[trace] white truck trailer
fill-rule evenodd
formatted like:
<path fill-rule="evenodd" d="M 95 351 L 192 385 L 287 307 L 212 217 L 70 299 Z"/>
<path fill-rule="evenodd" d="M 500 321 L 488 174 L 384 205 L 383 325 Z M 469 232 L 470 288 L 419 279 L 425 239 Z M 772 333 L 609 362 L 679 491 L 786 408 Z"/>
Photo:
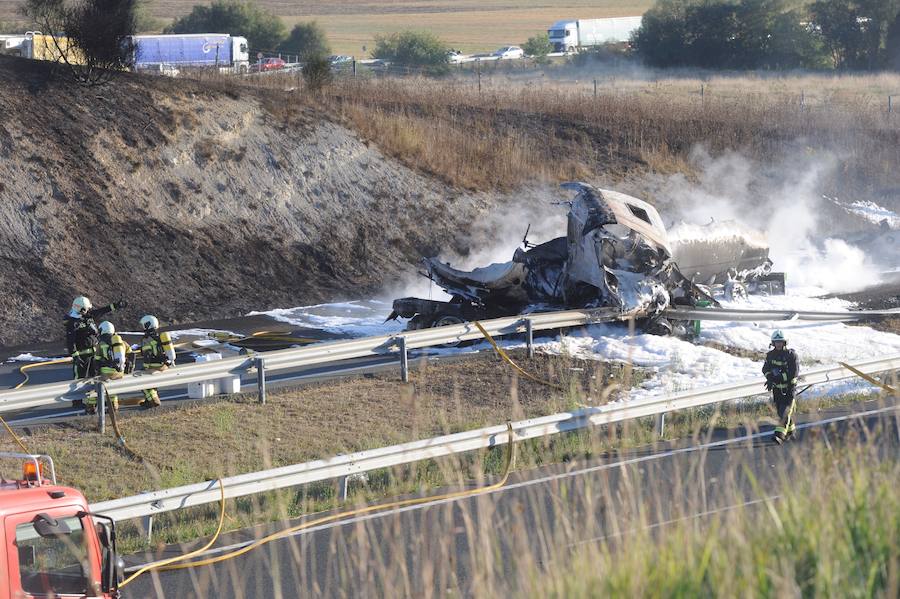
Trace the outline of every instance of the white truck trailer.
<path fill-rule="evenodd" d="M 553 46 L 555 52 L 576 52 L 582 49 L 613 43 L 625 43 L 629 41 L 633 32 L 640 27 L 642 20 L 641 16 L 624 17 L 596 19 L 561 20 L 554 23 L 548 31 L 549 40 Z"/>

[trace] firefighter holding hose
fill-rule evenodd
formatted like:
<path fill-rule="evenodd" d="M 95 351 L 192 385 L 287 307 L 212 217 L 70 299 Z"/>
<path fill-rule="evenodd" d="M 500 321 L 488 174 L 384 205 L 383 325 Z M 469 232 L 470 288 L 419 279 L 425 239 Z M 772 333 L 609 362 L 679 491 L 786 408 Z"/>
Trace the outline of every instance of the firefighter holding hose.
<path fill-rule="evenodd" d="M 799 364 L 796 352 L 792 349 L 787 349 L 787 340 L 781 330 L 776 330 L 771 337 L 771 343 L 772 349 L 768 352 L 762 369 L 766 379 L 766 389 L 772 391 L 775 405 L 779 419 L 779 423 L 774 430 L 773 439 L 779 445 L 794 435 L 795 426 L 793 415 L 795 404 L 795 393 L 797 378 L 799 374 Z"/>

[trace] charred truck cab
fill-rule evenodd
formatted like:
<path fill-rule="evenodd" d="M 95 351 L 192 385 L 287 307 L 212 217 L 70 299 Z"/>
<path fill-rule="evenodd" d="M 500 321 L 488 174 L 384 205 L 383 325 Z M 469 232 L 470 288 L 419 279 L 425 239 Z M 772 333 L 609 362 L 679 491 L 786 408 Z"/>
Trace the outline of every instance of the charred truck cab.
<path fill-rule="evenodd" d="M 585 183 L 565 183 L 562 187 L 577 194 L 569 203 L 567 235 L 536 246 L 524 243 L 525 248 L 518 248 L 509 262 L 493 264 L 470 271 L 460 271 L 434 258 L 424 259 L 425 275 L 453 296 L 449 303 L 409 297 L 395 300 L 390 318 L 409 318 L 408 328 L 417 329 L 458 323 L 471 320 L 513 315 L 532 311 L 580 308 L 613 308 L 626 318 L 632 317 L 648 332 L 666 334 L 672 332 L 672 325 L 662 314 L 670 304 L 695 305 L 698 300 L 716 303 L 710 295 L 683 275 L 675 263 L 665 227 L 656 209 L 646 202 L 618 192 L 598 189 Z"/>
<path fill-rule="evenodd" d="M 0 517 L 3 529 L 3 564 L 0 568 L 0 599 L 21 599 L 35 597 L 73 598 L 98 597 L 113 599 L 120 596 L 118 587 L 124 576 L 124 564 L 117 554 L 114 522 L 110 518 L 90 513 L 86 499 L 77 489 L 57 485 L 52 459 L 48 456 L 11 453 L 0 453 L 3 462 L 18 461 L 23 470 L 21 479 L 0 478 Z"/>

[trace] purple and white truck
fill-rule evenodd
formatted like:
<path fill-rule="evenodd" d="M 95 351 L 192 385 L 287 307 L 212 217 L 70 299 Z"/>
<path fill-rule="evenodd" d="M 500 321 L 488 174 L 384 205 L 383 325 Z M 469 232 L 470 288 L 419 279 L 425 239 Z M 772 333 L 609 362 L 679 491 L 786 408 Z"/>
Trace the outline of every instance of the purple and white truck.
<path fill-rule="evenodd" d="M 187 68 L 215 67 L 224 72 L 247 73 L 249 66 L 249 50 L 247 38 L 227 34 L 207 33 L 198 34 L 140 35 L 133 37 L 135 57 L 134 66 L 136 70 L 153 70 L 171 74 L 175 71 Z"/>

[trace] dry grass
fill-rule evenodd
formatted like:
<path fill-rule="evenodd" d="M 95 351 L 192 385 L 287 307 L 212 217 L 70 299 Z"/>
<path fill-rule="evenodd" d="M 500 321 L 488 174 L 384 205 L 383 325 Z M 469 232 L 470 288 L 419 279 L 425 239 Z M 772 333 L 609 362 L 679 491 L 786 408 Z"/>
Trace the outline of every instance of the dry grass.
<path fill-rule="evenodd" d="M 582 84 L 553 84 L 537 87 L 513 81 L 482 82 L 481 92 L 473 81 L 396 80 L 342 81 L 320 100 L 325 108 L 337 112 L 362 134 L 409 165 L 427 170 L 460 187 L 511 187 L 535 181 L 554 182 L 589 175 L 617 179 L 637 169 L 659 172 L 690 172 L 689 154 L 700 144 L 715 153 L 735 150 L 762 161 L 776 160 L 798 151 L 810 154 L 833 152 L 841 155 L 844 163 L 838 185 L 863 189 L 900 187 L 895 165 L 900 163 L 900 114 L 887 115 L 883 96 L 859 91 L 900 85 L 900 77 L 881 76 L 869 78 L 824 78 L 836 86 L 833 93 L 801 99 L 796 91 L 814 83 L 808 76 L 797 81 L 735 78 L 713 82 L 716 91 L 697 92 L 702 82 L 666 81 L 601 85 L 596 96 Z"/>
<path fill-rule="evenodd" d="M 476 190 L 512 190 L 525 185 L 580 179 L 611 184 L 649 173 L 694 175 L 693 154 L 699 146 L 716 155 L 732 151 L 763 164 L 779 164 L 796 155 L 838 157 L 840 164 L 822 191 L 840 197 L 878 196 L 900 187 L 900 109 L 888 115 L 885 91 L 900 90 L 900 76 L 721 76 L 701 80 L 694 74 L 672 74 L 656 79 L 591 74 L 592 70 L 558 69 L 544 78 L 539 70 L 528 76 L 511 76 L 504 67 L 484 66 L 480 87 L 474 70 L 444 79 L 409 77 L 378 78 L 361 69 L 358 77 L 343 77 L 322 93 L 308 93 L 298 73 L 240 79 L 204 74 L 201 78 L 213 89 L 258 93 L 276 117 L 289 107 L 308 109 L 342 122 L 395 158 L 457 187 Z M 594 95 L 593 78 L 599 83 Z"/>

